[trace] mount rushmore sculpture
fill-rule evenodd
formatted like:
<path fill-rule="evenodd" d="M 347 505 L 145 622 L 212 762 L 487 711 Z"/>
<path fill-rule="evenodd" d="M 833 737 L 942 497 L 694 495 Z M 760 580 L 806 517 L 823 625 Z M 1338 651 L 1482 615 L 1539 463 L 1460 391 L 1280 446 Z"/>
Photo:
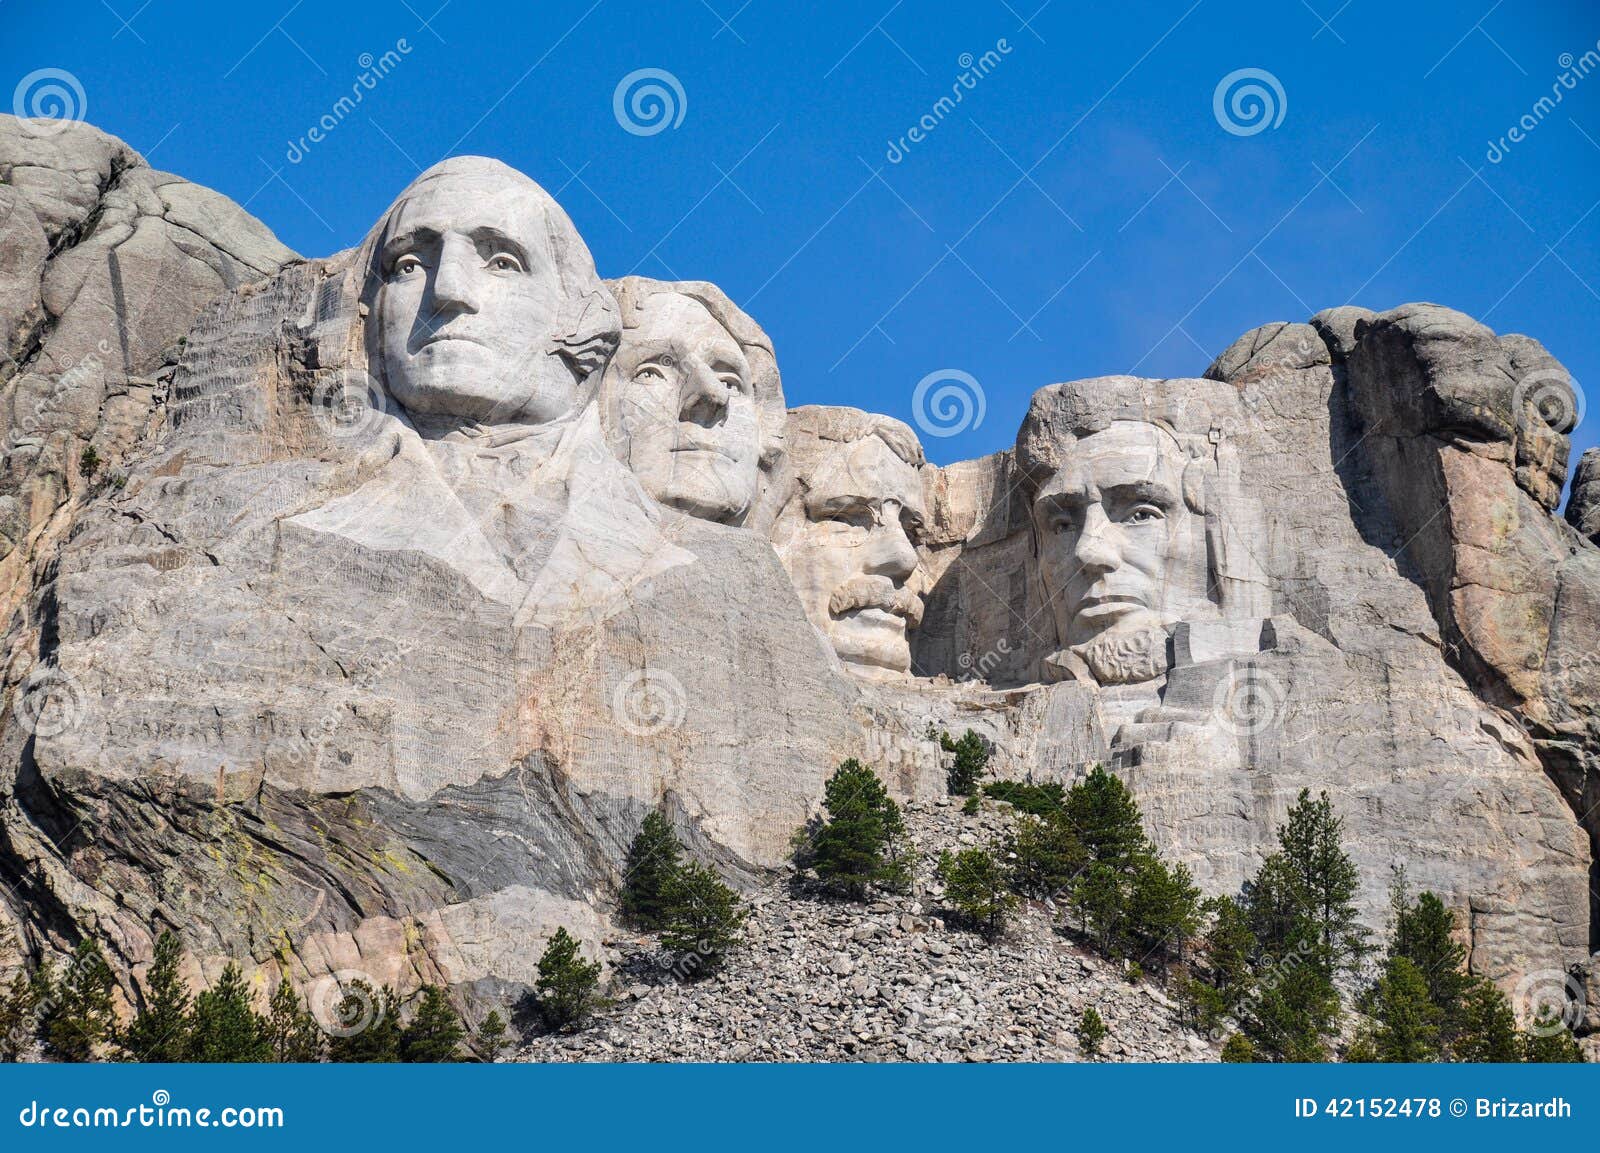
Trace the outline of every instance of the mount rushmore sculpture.
<path fill-rule="evenodd" d="M 608 932 L 622 857 L 645 812 L 662 808 L 692 847 L 737 880 L 778 866 L 841 759 L 867 760 L 903 798 L 943 795 L 938 729 L 979 730 L 1000 776 L 1071 782 L 1100 762 L 1138 795 L 1158 843 L 1216 893 L 1251 873 L 1300 788 L 1327 789 L 1345 819 L 1375 927 L 1395 868 L 1458 910 L 1475 968 L 1508 985 L 1584 963 L 1595 943 L 1600 565 L 1590 484 L 1557 516 L 1577 398 L 1543 347 L 1434 305 L 1339 310 L 1252 330 L 1196 379 L 1099 378 L 1036 392 L 1011 450 L 935 467 L 906 423 L 854 409 L 787 406 L 772 342 L 722 291 L 705 282 L 603 281 L 569 217 L 534 181 L 491 159 L 455 157 L 419 175 L 354 250 L 303 261 L 222 197 L 150 170 L 120 143 L 81 125 L 43 139 L 0 117 L 0 387 L 9 429 L 0 503 L 7 641 L 0 763 L 0 908 L 24 954 L 53 955 L 92 932 L 126 975 L 149 963 L 155 935 L 171 927 L 207 977 L 231 959 L 311 986 L 355 973 L 404 988 L 431 981 L 489 1001 L 532 983 L 543 939 L 561 923 L 594 947 Z"/>

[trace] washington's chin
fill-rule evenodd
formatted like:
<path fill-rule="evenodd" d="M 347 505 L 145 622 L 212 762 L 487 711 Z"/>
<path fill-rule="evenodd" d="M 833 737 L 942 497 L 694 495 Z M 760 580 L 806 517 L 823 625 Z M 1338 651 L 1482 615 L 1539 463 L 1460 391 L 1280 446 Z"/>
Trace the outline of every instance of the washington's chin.
<path fill-rule="evenodd" d="M 845 667 L 855 674 L 872 679 L 888 679 L 909 675 L 911 663 L 904 618 L 881 609 L 864 608 L 835 619 L 828 630 L 828 636 Z"/>

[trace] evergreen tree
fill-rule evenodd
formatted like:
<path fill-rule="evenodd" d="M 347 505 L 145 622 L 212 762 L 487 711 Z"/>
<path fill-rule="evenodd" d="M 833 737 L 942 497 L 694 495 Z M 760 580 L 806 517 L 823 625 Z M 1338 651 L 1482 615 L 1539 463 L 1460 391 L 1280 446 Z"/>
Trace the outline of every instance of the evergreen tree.
<path fill-rule="evenodd" d="M 321 1060 L 324 1046 L 324 1034 L 313 1016 L 304 1006 L 287 978 L 282 977 L 271 999 L 266 1025 L 266 1032 L 272 1060 L 282 1063 L 314 1063 Z"/>
<path fill-rule="evenodd" d="M 1455 916 L 1434 893 L 1425 891 L 1413 902 L 1407 901 L 1402 877 L 1396 886 L 1394 898 L 1395 927 L 1389 950 L 1390 957 L 1403 957 L 1412 962 L 1426 983 L 1430 1002 L 1438 1009 L 1441 1038 L 1448 1043 L 1460 1027 L 1461 1003 L 1471 979 L 1466 970 L 1466 948 L 1454 938 Z"/>
<path fill-rule="evenodd" d="M 481 1061 L 492 1063 L 510 1043 L 505 1021 L 497 1009 L 492 1011 L 482 1020 L 472 1043 L 473 1050 Z"/>
<path fill-rule="evenodd" d="M 691 861 L 670 877 L 667 888 L 667 907 L 661 937 L 662 946 L 679 957 L 678 970 L 681 976 L 692 981 L 708 975 L 720 967 L 727 953 L 742 941 L 741 929 L 747 914 L 735 892 L 721 881 L 716 872 L 695 861 Z"/>
<path fill-rule="evenodd" d="M 458 1050 L 466 1032 L 442 988 L 430 984 L 422 987 L 418 1008 L 412 1019 L 402 1030 L 400 1040 L 400 1060 L 409 1063 L 441 1063 L 461 1060 Z"/>
<path fill-rule="evenodd" d="M 1090 1006 L 1085 1009 L 1081 1016 L 1076 1032 L 1082 1053 L 1089 1057 L 1098 1056 L 1101 1046 L 1108 1034 L 1108 1030 L 1103 1020 L 1094 1007 Z"/>
<path fill-rule="evenodd" d="M 113 995 L 114 979 L 97 942 L 86 939 L 77 946 L 65 972 L 39 1001 L 45 1009 L 40 1025 L 47 1051 L 61 1061 L 82 1062 L 94 1060 L 103 1044 L 112 1040 L 115 1021 Z"/>
<path fill-rule="evenodd" d="M 1372 1044 L 1378 1061 L 1389 1063 L 1411 1063 L 1437 1060 L 1439 1053 L 1439 1023 L 1443 1014 L 1430 998 L 1428 984 L 1423 974 L 1409 958 L 1396 954 L 1388 959 L 1369 999 L 1369 1011 L 1375 1022 Z"/>
<path fill-rule="evenodd" d="M 401 1025 L 398 998 L 389 986 L 374 987 L 366 980 L 356 979 L 346 988 L 335 1008 L 337 1027 L 328 1043 L 328 1060 L 339 1063 L 393 1063 L 399 1060 Z"/>
<path fill-rule="evenodd" d="M 659 929 L 664 909 L 663 891 L 668 879 L 678 868 L 683 848 L 670 823 L 660 811 L 651 811 L 646 816 L 627 853 L 621 899 L 621 914 L 628 923 L 643 929 Z"/>
<path fill-rule="evenodd" d="M 596 999 L 601 968 L 599 962 L 586 962 L 578 952 L 578 942 L 560 926 L 551 938 L 538 963 L 539 975 L 535 988 L 535 1000 L 546 1025 L 551 1031 L 581 1026 Z"/>
<path fill-rule="evenodd" d="M 987 768 L 990 752 L 982 737 L 973 730 L 967 729 L 960 739 L 952 740 L 948 732 L 941 733 L 940 740 L 941 748 L 946 752 L 954 754 L 953 764 L 947 768 L 947 785 L 949 796 L 972 796 L 978 791 L 979 783 Z"/>
<path fill-rule="evenodd" d="M 1068 895 L 1069 905 L 1078 918 L 1080 929 L 1089 935 L 1102 953 L 1116 956 L 1122 936 L 1123 915 L 1127 904 L 1129 877 L 1115 866 L 1096 861 L 1080 872 L 1074 881 Z"/>
<path fill-rule="evenodd" d="M 1006 871 L 990 850 L 983 848 L 969 848 L 953 854 L 948 851 L 942 852 L 938 865 L 938 874 L 945 885 L 947 901 L 991 943 L 1002 935 L 1007 920 L 1018 904 L 1018 899 L 1010 888 Z"/>
<path fill-rule="evenodd" d="M 182 954 L 181 944 L 175 934 L 165 930 L 157 940 L 151 965 L 143 983 L 141 1008 L 118 1042 L 127 1059 L 139 1062 L 179 1062 L 186 1058 L 189 1046 L 191 996 L 179 970 Z"/>
<path fill-rule="evenodd" d="M 1137 803 L 1120 779 L 1096 765 L 1085 779 L 1074 785 L 1067 793 L 1064 808 L 1066 818 L 1092 860 L 1120 869 L 1131 869 L 1134 859 L 1151 851 L 1142 823 Z"/>
<path fill-rule="evenodd" d="M 1066 890 L 1087 862 L 1087 852 L 1064 816 L 1058 812 L 1048 816 L 1020 815 L 1007 834 L 1003 852 L 1010 862 L 1010 886 L 1023 895 L 1041 898 L 1051 897 Z"/>
<path fill-rule="evenodd" d="M 1523 1047 L 1523 1060 L 1528 1063 L 1583 1063 L 1585 1059 L 1577 1042 L 1568 1028 L 1552 1008 L 1546 1006 L 1541 1008 L 1539 1015 L 1522 1037 Z"/>
<path fill-rule="evenodd" d="M 1326 1039 L 1339 1032 L 1340 1000 L 1332 982 L 1313 964 L 1297 961 L 1292 954 L 1286 962 L 1257 973 L 1255 986 L 1246 1003 L 1240 1007 L 1239 1020 L 1257 1053 L 1273 1060 L 1293 1062 L 1320 1062 L 1327 1059 Z"/>
<path fill-rule="evenodd" d="M 1253 1045 L 1245 1034 L 1235 1033 L 1229 1037 L 1222 1050 L 1220 1060 L 1224 1063 L 1253 1063 L 1255 1059 L 1255 1051 Z"/>
<path fill-rule="evenodd" d="M 1337 816 L 1325 791 L 1315 801 L 1305 788 L 1289 811 L 1287 823 L 1278 829 L 1279 851 L 1265 862 L 1256 882 L 1266 916 L 1256 927 L 1257 937 L 1272 957 L 1287 956 L 1284 946 L 1310 941 L 1314 948 L 1313 962 L 1330 981 L 1342 970 L 1354 969 L 1368 950 L 1365 931 L 1358 925 L 1355 898 L 1359 888 L 1359 872 L 1342 844 L 1343 819 Z"/>
<path fill-rule="evenodd" d="M 1510 1002 L 1498 988 L 1485 979 L 1475 978 L 1468 981 L 1460 1000 L 1459 1020 L 1450 1046 L 1453 1059 L 1463 1062 L 1513 1063 L 1523 1061 L 1525 1052 Z"/>
<path fill-rule="evenodd" d="M 1135 858 L 1125 914 L 1125 920 L 1132 952 L 1147 964 L 1152 962 L 1164 969 L 1167 964 L 1182 957 L 1185 945 L 1198 932 L 1201 919 L 1199 890 L 1193 883 L 1188 869 L 1181 863 L 1169 866 L 1152 852 Z"/>
<path fill-rule="evenodd" d="M 229 962 L 216 983 L 194 999 L 187 1059 L 198 1062 L 219 1063 L 261 1062 L 272 1059 L 266 1023 L 253 1009 L 248 988 L 237 963 Z"/>
<path fill-rule="evenodd" d="M 1179 979 L 1177 986 L 1179 1000 L 1189 1012 L 1191 1023 L 1203 1031 L 1214 1032 L 1237 1015 L 1249 996 L 1253 981 L 1251 962 L 1256 950 L 1256 942 L 1244 910 L 1231 896 L 1207 899 L 1200 908 L 1207 922 L 1190 975 Z"/>
<path fill-rule="evenodd" d="M 40 975 L 18 970 L 0 1002 L 0 1063 L 14 1063 L 25 1055 L 38 1030 L 37 1012 L 42 993 Z"/>
<path fill-rule="evenodd" d="M 843 762 L 825 784 L 824 806 L 829 816 L 816 830 L 802 829 L 796 836 L 796 862 L 802 867 L 811 867 L 822 881 L 840 893 L 857 900 L 864 900 L 871 886 L 902 889 L 909 881 L 909 864 L 904 847 L 905 830 L 899 809 L 874 771 L 852 758 Z"/>

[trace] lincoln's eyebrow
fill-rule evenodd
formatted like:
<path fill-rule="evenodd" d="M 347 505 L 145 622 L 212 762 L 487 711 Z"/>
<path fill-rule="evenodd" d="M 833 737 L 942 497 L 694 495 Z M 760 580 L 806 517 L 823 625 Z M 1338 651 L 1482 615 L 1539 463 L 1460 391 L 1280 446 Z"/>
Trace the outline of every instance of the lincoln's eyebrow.
<path fill-rule="evenodd" d="M 1105 486 L 1104 493 L 1125 501 L 1147 501 L 1167 507 L 1175 506 L 1179 495 L 1171 486 L 1159 481 L 1148 479 L 1139 479 Z"/>

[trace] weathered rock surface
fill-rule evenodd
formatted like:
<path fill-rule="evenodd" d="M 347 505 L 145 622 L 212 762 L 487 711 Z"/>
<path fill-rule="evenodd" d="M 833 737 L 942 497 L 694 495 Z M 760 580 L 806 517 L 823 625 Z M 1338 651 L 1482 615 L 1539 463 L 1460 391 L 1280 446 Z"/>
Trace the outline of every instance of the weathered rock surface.
<path fill-rule="evenodd" d="M 0 371 L 12 432 L 0 494 L 7 657 L 0 735 L 0 903 L 30 957 L 60 953 L 86 932 L 105 942 L 124 981 L 149 960 L 155 934 L 174 928 L 203 976 L 236 958 L 264 984 L 284 971 L 320 999 L 351 974 L 402 988 L 443 982 L 465 1003 L 505 1005 L 532 982 L 545 937 L 563 924 L 596 952 L 608 938 L 623 855 L 645 811 L 662 807 L 694 851 L 764 901 L 753 934 L 754 967 L 691 990 L 653 990 L 590 1042 L 540 1041 L 541 1056 L 941 1057 L 1071 1055 L 1060 1034 L 1096 996 L 1127 1056 L 1183 1057 L 1189 1042 L 1133 1024 L 1149 992 L 1111 987 L 1032 911 L 1015 941 L 993 952 L 894 903 L 859 922 L 777 894 L 790 833 L 815 811 L 826 775 L 846 756 L 868 760 L 903 799 L 930 803 L 945 787 L 936 731 L 979 730 L 1002 777 L 1070 781 L 1107 762 L 1139 796 L 1157 841 L 1211 893 L 1237 889 L 1302 787 L 1330 792 L 1363 875 L 1363 914 L 1381 931 L 1395 867 L 1457 909 L 1475 968 L 1505 985 L 1586 962 L 1596 941 L 1592 881 L 1599 818 L 1600 550 L 1592 541 L 1593 463 L 1580 464 L 1567 521 L 1557 515 L 1576 401 L 1561 367 L 1541 346 L 1432 305 L 1336 310 L 1247 332 L 1200 379 L 1068 381 L 1037 392 L 1012 450 L 942 468 L 925 465 L 911 428 L 852 409 L 781 408 L 776 355 L 755 323 L 709 284 L 603 281 L 569 219 L 533 182 L 493 161 L 458 157 L 418 177 L 357 249 L 300 262 L 223 199 L 145 168 L 122 145 L 84 127 L 41 140 L 0 117 L 0 306 L 12 362 Z M 953 812 L 929 807 L 917 816 L 929 853 L 957 829 Z M 103 464 L 93 484 L 79 466 L 88 443 Z M 755 1015 L 774 988 L 794 999 Z"/>

